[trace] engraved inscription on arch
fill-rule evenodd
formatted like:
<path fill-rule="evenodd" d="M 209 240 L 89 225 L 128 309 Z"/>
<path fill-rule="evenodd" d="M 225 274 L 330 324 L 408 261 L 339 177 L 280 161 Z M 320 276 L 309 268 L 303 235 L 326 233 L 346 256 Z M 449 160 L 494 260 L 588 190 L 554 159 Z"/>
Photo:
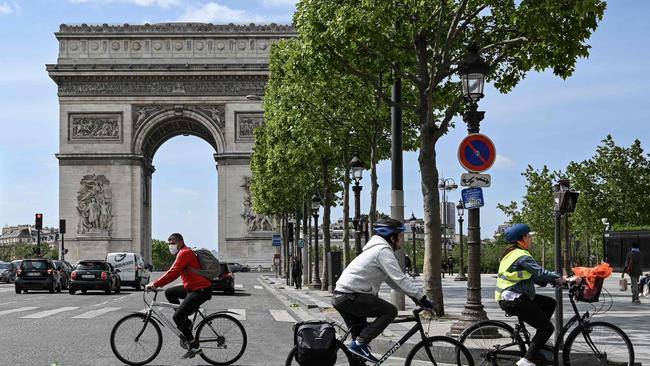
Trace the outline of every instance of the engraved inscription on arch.
<path fill-rule="evenodd" d="M 119 142 L 122 138 L 122 113 L 70 113 L 68 120 L 68 134 L 70 142 L 82 142 L 86 141 L 97 142 Z"/>
<path fill-rule="evenodd" d="M 235 117 L 235 122 L 236 140 L 247 140 L 254 141 L 254 129 L 262 125 L 264 120 L 263 112 L 236 112 Z"/>

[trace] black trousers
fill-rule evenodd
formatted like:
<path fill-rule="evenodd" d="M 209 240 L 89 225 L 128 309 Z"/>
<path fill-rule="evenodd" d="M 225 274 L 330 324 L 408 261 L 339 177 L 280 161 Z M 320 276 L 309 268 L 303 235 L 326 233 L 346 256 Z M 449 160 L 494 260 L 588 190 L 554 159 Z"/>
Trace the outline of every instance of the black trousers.
<path fill-rule="evenodd" d="M 192 334 L 191 326 L 192 324 L 188 317 L 194 314 L 199 308 L 201 304 L 211 299 L 212 295 L 212 291 L 211 288 L 207 288 L 196 291 L 189 291 L 184 288 L 182 285 L 173 286 L 165 290 L 165 296 L 170 303 L 181 305 L 174 311 L 173 319 L 179 329 L 182 333 L 186 340 L 190 341 L 194 338 Z M 194 347 L 198 345 L 198 340 L 194 340 L 191 345 Z M 181 304 L 180 299 L 184 299 Z"/>
<path fill-rule="evenodd" d="M 301 287 L 302 278 L 302 274 L 300 273 L 296 273 L 291 275 L 294 283 L 294 287 L 298 289 L 302 288 Z"/>
<path fill-rule="evenodd" d="M 499 304 L 502 309 L 510 314 L 518 317 L 537 330 L 531 341 L 531 344 L 525 356 L 529 360 L 535 357 L 545 343 L 550 337 L 554 331 L 554 327 L 550 319 L 556 308 L 556 301 L 548 296 L 537 295 L 531 300 L 527 295 L 522 295 L 513 301 L 500 301 Z"/>
<path fill-rule="evenodd" d="M 332 298 L 332 303 L 335 309 L 340 313 L 351 333 L 352 339 L 357 339 L 358 342 L 368 344 L 375 338 L 394 320 L 397 315 L 397 308 L 388 302 L 376 296 L 367 294 L 355 293 L 341 293 L 335 292 Z M 367 317 L 377 317 L 372 323 L 368 324 Z"/>

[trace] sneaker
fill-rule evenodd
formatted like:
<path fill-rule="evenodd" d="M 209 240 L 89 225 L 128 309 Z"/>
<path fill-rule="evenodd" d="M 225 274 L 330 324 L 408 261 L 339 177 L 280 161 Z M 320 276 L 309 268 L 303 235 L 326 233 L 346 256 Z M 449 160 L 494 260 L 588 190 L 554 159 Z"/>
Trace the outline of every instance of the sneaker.
<path fill-rule="evenodd" d="M 195 347 L 197 348 L 190 348 L 182 357 L 182 359 L 192 358 L 196 356 L 198 354 L 202 353 L 202 349 L 197 346 Z"/>
<path fill-rule="evenodd" d="M 639 304 L 642 302 L 638 299 L 632 301 L 634 302 L 632 303 Z"/>
<path fill-rule="evenodd" d="M 525 358 L 521 358 L 516 364 L 518 366 L 536 366 L 536 364 L 532 362 Z"/>
<path fill-rule="evenodd" d="M 374 363 L 380 361 L 372 355 L 370 347 L 366 344 L 360 343 L 355 339 L 348 347 L 349 351 L 354 354 L 365 359 Z"/>

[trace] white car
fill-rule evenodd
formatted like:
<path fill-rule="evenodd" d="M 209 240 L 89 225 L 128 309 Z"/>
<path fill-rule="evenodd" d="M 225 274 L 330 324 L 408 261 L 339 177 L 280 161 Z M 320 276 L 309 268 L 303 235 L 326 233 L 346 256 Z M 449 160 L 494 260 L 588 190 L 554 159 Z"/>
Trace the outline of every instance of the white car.
<path fill-rule="evenodd" d="M 123 286 L 132 286 L 138 291 L 142 289 L 150 280 L 150 271 L 153 267 L 149 264 L 146 264 L 142 256 L 137 253 L 120 252 L 116 253 L 108 253 L 105 260 L 110 263 L 115 269 L 119 269 L 119 274 L 122 287 Z"/>

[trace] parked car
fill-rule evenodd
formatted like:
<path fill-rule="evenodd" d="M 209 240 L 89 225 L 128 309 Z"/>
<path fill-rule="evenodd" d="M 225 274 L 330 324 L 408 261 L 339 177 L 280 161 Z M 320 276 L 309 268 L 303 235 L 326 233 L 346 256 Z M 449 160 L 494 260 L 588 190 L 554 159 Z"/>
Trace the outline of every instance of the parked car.
<path fill-rule="evenodd" d="M 39 258 L 37 259 L 24 259 L 17 271 L 17 276 L 15 284 L 15 291 L 18 295 L 22 292 L 27 293 L 29 289 L 45 289 L 52 293 L 56 291 L 61 293 L 61 277 L 52 260 L 48 259 Z"/>
<path fill-rule="evenodd" d="M 154 268 L 149 264 L 145 264 L 143 257 L 137 253 L 119 252 L 121 253 L 108 253 L 106 257 L 106 262 L 110 263 L 115 269 L 119 269 L 119 276 L 122 285 L 134 287 L 138 292 L 140 290 L 150 282 L 150 271 Z"/>
<path fill-rule="evenodd" d="M 16 279 L 16 268 L 13 263 L 9 262 L 0 262 L 0 281 L 4 281 L 8 283 L 14 282 Z"/>
<path fill-rule="evenodd" d="M 250 267 L 246 265 L 243 265 L 239 263 L 235 262 L 229 262 L 227 263 L 230 269 L 233 273 L 238 272 L 250 272 Z"/>
<path fill-rule="evenodd" d="M 83 260 L 78 262 L 71 274 L 71 280 L 68 291 L 72 296 L 79 290 L 84 294 L 89 290 L 103 290 L 106 294 L 110 294 L 112 290 L 116 293 L 120 292 L 121 282 L 120 284 L 119 270 L 114 269 L 110 263 L 100 260 Z"/>
<path fill-rule="evenodd" d="M 234 275 L 229 267 L 228 263 L 220 263 L 221 269 L 221 274 L 215 278 L 211 282 L 211 286 L 213 291 L 223 291 L 229 294 L 234 294 L 235 290 L 234 279 Z"/>
<path fill-rule="evenodd" d="M 62 289 L 66 291 L 69 287 L 70 278 L 73 268 L 67 261 L 59 260 L 52 260 L 55 266 L 61 277 Z"/>

